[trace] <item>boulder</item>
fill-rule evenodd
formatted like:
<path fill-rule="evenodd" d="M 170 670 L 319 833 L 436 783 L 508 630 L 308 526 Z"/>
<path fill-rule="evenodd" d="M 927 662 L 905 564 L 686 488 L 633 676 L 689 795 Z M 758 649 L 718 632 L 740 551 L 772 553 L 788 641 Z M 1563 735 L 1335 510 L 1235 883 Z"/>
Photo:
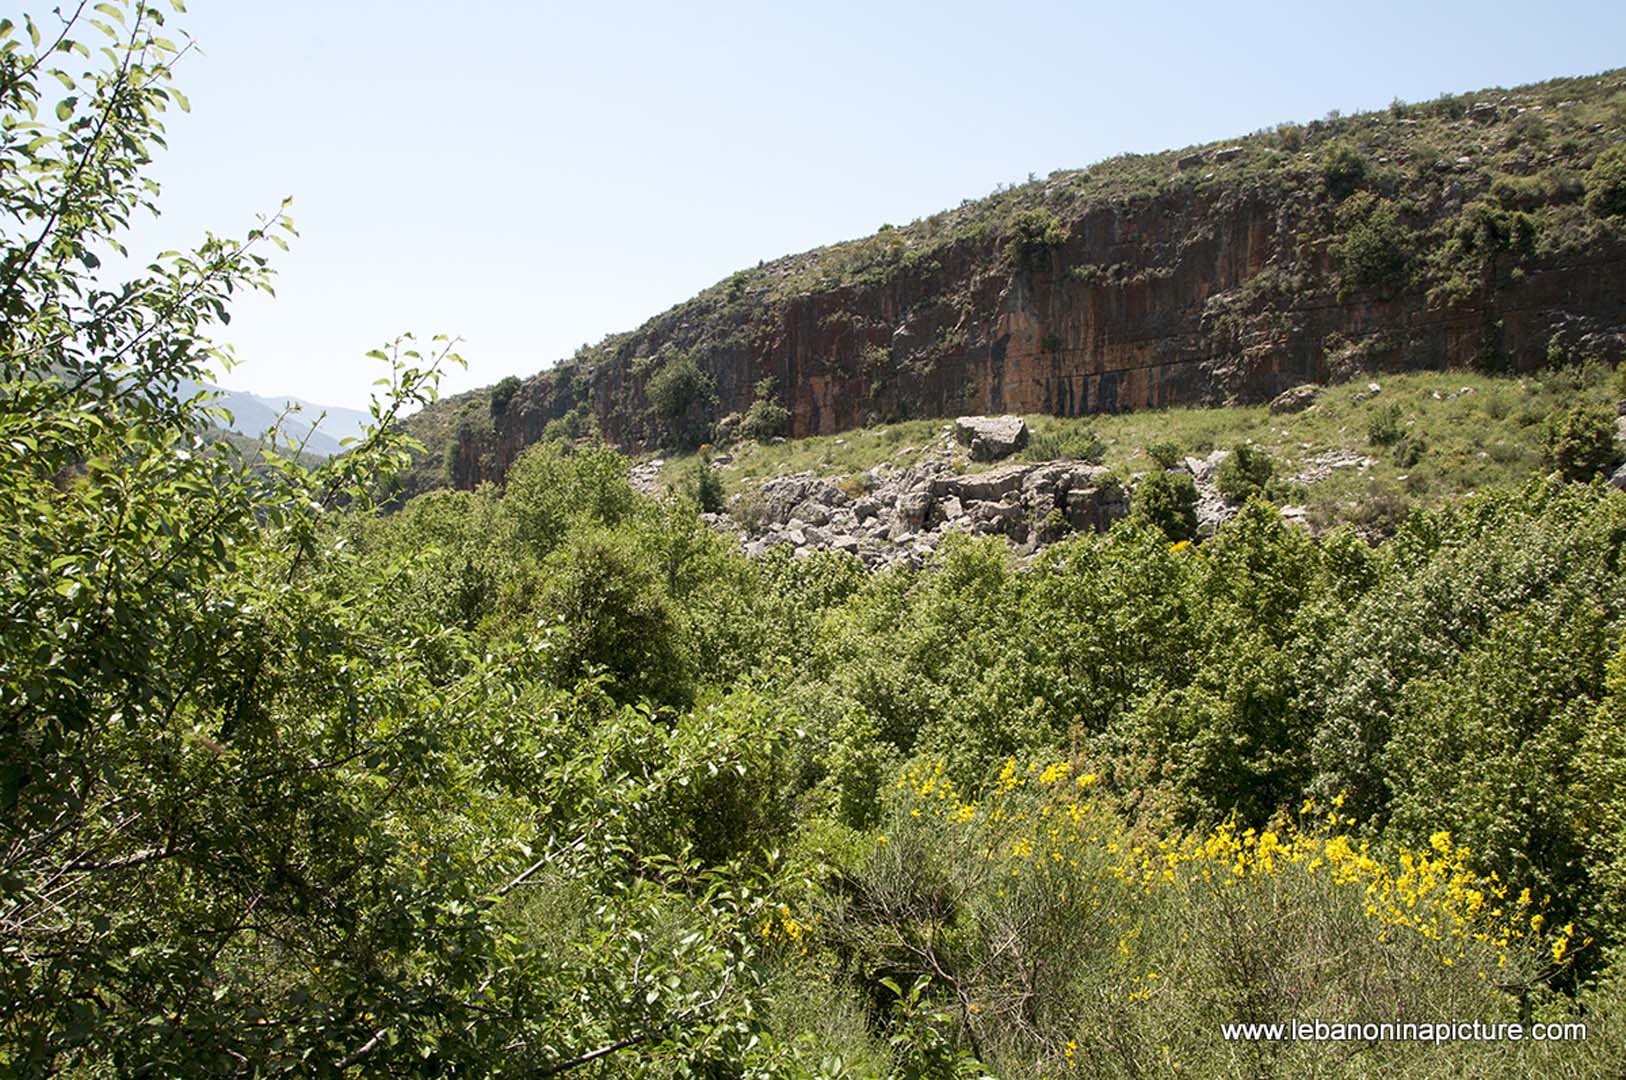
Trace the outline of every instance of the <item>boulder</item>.
<path fill-rule="evenodd" d="M 1026 476 L 1036 468 L 1030 465 L 1013 465 L 962 476 L 948 476 L 934 480 L 932 484 L 933 493 L 939 497 L 954 496 L 964 501 L 998 501 L 1006 496 L 1021 491 Z"/>
<path fill-rule="evenodd" d="M 1024 448 L 1028 441 L 1028 431 L 1024 420 L 1020 416 L 1008 415 L 999 417 L 967 416 L 958 418 L 955 423 L 955 436 L 961 444 L 968 446 L 974 461 L 994 461 L 1008 456 Z"/>
<path fill-rule="evenodd" d="M 810 500 L 799 504 L 793 510 L 794 516 L 809 524 L 816 525 L 823 525 L 828 523 L 831 516 L 828 509 L 823 503 Z"/>
<path fill-rule="evenodd" d="M 1271 401 L 1268 408 L 1271 414 L 1287 414 L 1301 412 L 1315 402 L 1322 388 L 1315 384 L 1304 384 L 1284 391 Z"/>
<path fill-rule="evenodd" d="M 900 523 L 908 526 L 912 530 L 918 530 L 924 523 L 932 505 L 932 494 L 926 490 L 917 490 L 907 492 L 899 496 L 896 508 L 896 515 Z"/>

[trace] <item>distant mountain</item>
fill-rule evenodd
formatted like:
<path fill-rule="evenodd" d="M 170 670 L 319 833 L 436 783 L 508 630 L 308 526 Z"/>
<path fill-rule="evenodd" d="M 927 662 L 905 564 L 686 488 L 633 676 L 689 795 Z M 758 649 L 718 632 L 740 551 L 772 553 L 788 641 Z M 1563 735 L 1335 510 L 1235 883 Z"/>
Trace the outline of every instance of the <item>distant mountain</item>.
<path fill-rule="evenodd" d="M 229 411 L 233 419 L 230 429 L 251 438 L 257 438 L 267 432 L 285 410 L 291 410 L 283 420 L 282 429 L 285 440 L 297 443 L 304 441 L 307 452 L 323 456 L 331 456 L 342 451 L 342 439 L 361 437 L 372 418 L 367 411 L 312 403 L 295 397 L 268 397 L 206 384 L 195 384 L 192 389 L 211 389 L 221 395 L 216 403 Z"/>

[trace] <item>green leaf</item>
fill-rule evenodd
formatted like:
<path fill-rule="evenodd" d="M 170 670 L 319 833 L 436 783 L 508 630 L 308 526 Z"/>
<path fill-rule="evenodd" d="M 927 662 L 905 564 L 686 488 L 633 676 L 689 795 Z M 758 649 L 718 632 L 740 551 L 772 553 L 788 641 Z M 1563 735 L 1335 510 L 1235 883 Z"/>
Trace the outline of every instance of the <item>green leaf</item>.
<path fill-rule="evenodd" d="M 174 98 L 183 113 L 190 113 L 191 109 L 189 99 L 182 93 L 178 90 L 170 88 L 169 92 Z"/>
<path fill-rule="evenodd" d="M 57 104 L 55 112 L 59 121 L 67 122 L 72 116 L 77 104 L 77 97 L 71 96 L 62 100 Z"/>

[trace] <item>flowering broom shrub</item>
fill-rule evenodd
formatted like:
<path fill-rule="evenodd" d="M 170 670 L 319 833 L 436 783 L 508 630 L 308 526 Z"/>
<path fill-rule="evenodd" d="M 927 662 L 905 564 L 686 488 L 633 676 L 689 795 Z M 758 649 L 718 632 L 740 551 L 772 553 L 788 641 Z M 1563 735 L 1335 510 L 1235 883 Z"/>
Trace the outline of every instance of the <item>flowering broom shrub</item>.
<path fill-rule="evenodd" d="M 1000 1076 L 1128 1075 L 1367 1075 L 1376 1063 L 1398 1076 L 1482 1067 L 1485 1074 L 1521 1075 L 1545 1054 L 1581 1054 L 1578 1043 L 1556 1050 L 1520 1043 L 1516 1060 L 1504 1044 L 1375 1042 L 1366 1044 L 1225 1040 L 1222 1024 L 1262 1022 L 1514 1023 L 1571 1016 L 1572 1005 L 1546 987 L 1587 943 L 1546 918 L 1543 899 L 1472 870 L 1471 854 L 1442 830 L 1421 850 L 1380 847 L 1357 837 L 1339 799 L 1255 830 L 1228 821 L 1206 831 L 1161 838 L 1128 827 L 1104 806 L 1096 774 L 1064 762 L 1021 767 L 1011 758 L 976 799 L 959 789 L 938 765 L 914 765 L 898 779 L 884 824 L 814 931 L 840 960 L 831 971 L 884 1002 L 890 988 L 928 979 L 931 999 L 953 1023 L 957 1051 Z M 1612 1013 L 1593 1010 L 1589 1045 L 1599 1047 Z"/>

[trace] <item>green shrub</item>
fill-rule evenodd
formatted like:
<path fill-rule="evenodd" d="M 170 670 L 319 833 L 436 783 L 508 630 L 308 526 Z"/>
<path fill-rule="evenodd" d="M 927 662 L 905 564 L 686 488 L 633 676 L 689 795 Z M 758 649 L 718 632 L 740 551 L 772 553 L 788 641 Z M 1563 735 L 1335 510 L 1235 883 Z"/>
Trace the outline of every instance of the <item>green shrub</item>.
<path fill-rule="evenodd" d="M 580 402 L 563 415 L 548 422 L 544 427 L 541 441 L 570 441 L 595 438 L 598 433 L 597 419 L 586 402 Z"/>
<path fill-rule="evenodd" d="M 715 386 L 712 378 L 701 370 L 690 353 L 680 352 L 669 359 L 646 384 L 645 396 L 659 417 L 671 421 L 683 419 L 693 407 L 715 400 Z"/>
<path fill-rule="evenodd" d="M 1317 155 L 1318 166 L 1327 191 L 1336 200 L 1343 200 L 1353 193 L 1365 182 L 1368 172 L 1368 163 L 1364 155 L 1343 140 L 1335 140 L 1326 144 Z"/>
<path fill-rule="evenodd" d="M 753 389 L 753 401 L 741 423 L 740 432 L 744 437 L 761 440 L 784 434 L 789 430 L 791 412 L 781 404 L 778 395 L 777 380 L 772 377 L 766 377 L 757 382 Z"/>
<path fill-rule="evenodd" d="M 735 521 L 748 531 L 757 531 L 770 520 L 770 507 L 758 488 L 753 487 L 737 494 L 727 502 L 726 508 Z"/>
<path fill-rule="evenodd" d="M 1142 479 L 1134 494 L 1132 512 L 1158 528 L 1172 542 L 1193 540 L 1196 536 L 1198 524 L 1196 510 L 1199 495 L 1193 477 L 1187 472 L 1159 470 Z"/>
<path fill-rule="evenodd" d="M 662 431 L 681 447 L 695 447 L 705 440 L 710 427 L 705 415 L 717 402 L 713 378 L 700 369 L 691 353 L 679 352 L 668 359 L 664 365 L 645 385 L 645 395 Z"/>
<path fill-rule="evenodd" d="M 647 552 L 643 551 L 631 531 L 586 526 L 573 529 L 543 565 L 546 584 L 535 604 L 543 618 L 558 623 L 562 632 L 554 637 L 552 679 L 561 686 L 601 673 L 610 677 L 609 691 L 618 701 L 631 702 L 644 697 L 668 703 L 684 703 L 691 693 L 680 637 L 680 621 Z"/>
<path fill-rule="evenodd" d="M 1620 459 L 1620 452 L 1616 437 L 1615 415 L 1604 406 L 1584 402 L 1556 410 L 1548 417 L 1543 447 L 1546 463 L 1563 474 L 1568 480 L 1585 482 Z"/>
<path fill-rule="evenodd" d="M 1104 460 L 1106 451 L 1105 445 L 1093 428 L 1087 426 L 1073 430 L 1032 435 L 1022 453 L 1023 460 L 1039 462 L 1057 460 L 1081 461 L 1091 464 L 1099 464 Z"/>
<path fill-rule="evenodd" d="M 722 479 L 710 462 L 709 455 L 701 455 L 688 464 L 677 488 L 680 494 L 694 503 L 702 512 L 719 513 L 724 510 L 724 495 Z"/>
<path fill-rule="evenodd" d="M 1407 436 L 1399 439 L 1393 446 L 1392 460 L 1398 468 L 1407 469 L 1414 467 L 1420 462 L 1428 447 L 1426 440 L 1420 436 Z"/>
<path fill-rule="evenodd" d="M 493 418 L 503 415 L 506 411 L 512 399 L 521 386 L 521 381 L 517 376 L 509 375 L 500 380 L 492 389 L 490 400 L 490 413 Z"/>
<path fill-rule="evenodd" d="M 1391 401 L 1379 406 L 1368 419 L 1366 434 L 1368 441 L 1375 446 L 1393 446 L 1399 441 L 1404 433 L 1401 410 L 1399 404 Z"/>
<path fill-rule="evenodd" d="M 1164 469 L 1172 469 L 1179 465 L 1184 455 L 1184 451 L 1179 443 L 1164 440 L 1148 445 L 1146 452 L 1158 466 Z"/>
<path fill-rule="evenodd" d="M 1617 145 L 1599 154 L 1585 178 L 1585 204 L 1590 211 L 1600 217 L 1626 217 L 1626 148 Z"/>
<path fill-rule="evenodd" d="M 1066 239 L 1066 231 L 1054 214 L 1044 209 L 1030 208 L 1017 211 L 1008 222 L 1006 228 L 1006 253 L 1011 262 L 1021 269 L 1038 269 L 1047 266 L 1051 249 L 1060 246 Z"/>
<path fill-rule="evenodd" d="M 1216 482 L 1219 491 L 1228 499 L 1239 502 L 1264 492 L 1275 472 L 1275 464 L 1268 452 L 1246 444 L 1238 444 L 1221 462 L 1217 471 Z"/>
<path fill-rule="evenodd" d="M 1393 201 L 1359 191 L 1347 198 L 1337 211 L 1338 234 L 1329 249 L 1337 261 L 1345 286 L 1382 293 L 1393 293 L 1405 287 L 1411 279 L 1412 234 L 1400 221 L 1398 208 Z"/>

